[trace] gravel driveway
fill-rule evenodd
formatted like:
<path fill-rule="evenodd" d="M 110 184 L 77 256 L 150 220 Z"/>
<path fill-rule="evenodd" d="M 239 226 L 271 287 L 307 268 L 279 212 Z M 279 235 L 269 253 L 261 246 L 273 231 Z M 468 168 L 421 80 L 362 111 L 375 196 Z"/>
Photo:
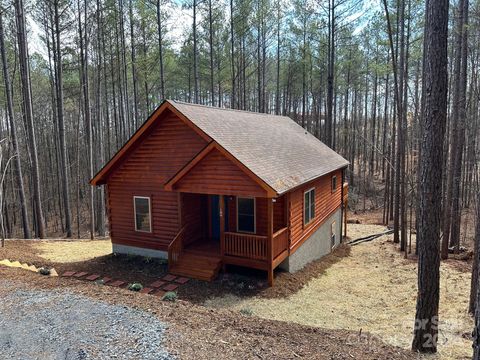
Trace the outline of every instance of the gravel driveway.
<path fill-rule="evenodd" d="M 0 359 L 20 359 L 24 360 L 37 359 L 47 360 L 54 359 L 78 360 L 89 359 L 173 359 L 163 347 L 162 342 L 166 325 L 146 312 L 123 306 L 112 305 L 85 297 L 63 291 L 17 290 L 0 299 Z M 8 282 L 0 281 L 0 287 L 8 287 Z"/>

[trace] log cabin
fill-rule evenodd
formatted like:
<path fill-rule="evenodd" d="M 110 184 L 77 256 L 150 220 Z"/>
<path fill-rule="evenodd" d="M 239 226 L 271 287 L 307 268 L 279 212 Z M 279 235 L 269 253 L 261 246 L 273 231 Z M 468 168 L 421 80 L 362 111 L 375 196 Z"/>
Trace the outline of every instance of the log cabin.
<path fill-rule="evenodd" d="M 92 186 L 106 186 L 108 216 L 113 252 L 168 259 L 169 273 L 210 281 L 229 265 L 253 268 L 266 271 L 269 285 L 273 284 L 274 270 L 278 267 L 290 272 L 297 271 L 310 262 L 327 254 L 341 242 L 342 227 L 346 226 L 345 206 L 348 188 L 345 181 L 346 160 L 288 117 L 211 107 L 166 100 L 159 106 L 136 132 L 90 182 Z"/>

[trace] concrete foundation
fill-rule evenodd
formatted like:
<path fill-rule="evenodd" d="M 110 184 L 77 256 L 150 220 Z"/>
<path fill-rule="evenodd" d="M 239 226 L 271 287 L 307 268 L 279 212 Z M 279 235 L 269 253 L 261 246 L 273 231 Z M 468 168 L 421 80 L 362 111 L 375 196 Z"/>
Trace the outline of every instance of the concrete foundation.
<path fill-rule="evenodd" d="M 117 244 L 112 244 L 112 252 L 114 253 L 135 255 L 147 257 L 154 258 L 168 259 L 168 252 L 158 250 L 148 249 L 137 247 L 123 245 Z"/>
<path fill-rule="evenodd" d="M 335 243 L 334 247 L 340 244 L 341 237 L 342 217 L 342 211 L 340 207 L 336 212 L 329 217 L 296 251 L 282 262 L 279 267 L 291 273 L 295 272 L 303 268 L 307 264 L 328 254 L 332 251 L 331 233 L 332 231 L 332 223 L 335 222 Z"/>

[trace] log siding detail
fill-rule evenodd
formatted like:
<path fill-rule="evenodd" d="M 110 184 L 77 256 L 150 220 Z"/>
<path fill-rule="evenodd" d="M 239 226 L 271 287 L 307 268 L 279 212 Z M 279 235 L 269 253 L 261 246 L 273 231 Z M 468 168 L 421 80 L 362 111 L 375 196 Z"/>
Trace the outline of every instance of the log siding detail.
<path fill-rule="evenodd" d="M 206 146 L 207 142 L 176 116 L 170 113 L 160 120 L 152 131 L 112 174 L 108 181 L 108 198 L 109 218 L 112 242 L 116 244 L 144 247 L 152 249 L 166 251 L 168 246 L 180 229 L 178 207 L 178 195 L 174 192 L 168 192 L 163 189 L 164 183 Z M 132 202 L 133 196 L 140 196 L 149 197 L 151 202 L 152 233 L 135 232 L 134 209 Z"/>
<path fill-rule="evenodd" d="M 334 192 L 331 186 L 332 177 L 336 175 L 337 179 L 342 179 L 342 170 L 338 170 L 333 172 L 300 187 L 290 193 L 289 215 L 290 239 L 290 253 L 294 252 L 325 220 L 330 215 L 336 211 L 342 205 L 342 192 L 339 185 Z M 308 224 L 304 224 L 304 192 L 315 187 L 315 216 Z"/>

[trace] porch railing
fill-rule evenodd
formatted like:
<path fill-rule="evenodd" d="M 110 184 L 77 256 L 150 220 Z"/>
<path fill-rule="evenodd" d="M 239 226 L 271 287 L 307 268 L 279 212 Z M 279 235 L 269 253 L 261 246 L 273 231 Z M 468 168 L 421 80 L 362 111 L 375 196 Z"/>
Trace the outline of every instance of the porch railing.
<path fill-rule="evenodd" d="M 275 233 L 273 235 L 273 258 L 275 258 L 279 255 L 284 251 L 288 249 L 288 228 L 286 227 L 279 230 Z"/>
<path fill-rule="evenodd" d="M 267 237 L 258 235 L 248 234 L 229 232 L 225 232 L 224 254 L 230 256 L 234 256 L 251 259 L 258 260 L 267 260 Z"/>
<path fill-rule="evenodd" d="M 168 266 L 171 267 L 175 265 L 178 261 L 181 253 L 183 250 L 184 245 L 184 241 L 185 227 L 182 227 L 168 247 Z"/>

